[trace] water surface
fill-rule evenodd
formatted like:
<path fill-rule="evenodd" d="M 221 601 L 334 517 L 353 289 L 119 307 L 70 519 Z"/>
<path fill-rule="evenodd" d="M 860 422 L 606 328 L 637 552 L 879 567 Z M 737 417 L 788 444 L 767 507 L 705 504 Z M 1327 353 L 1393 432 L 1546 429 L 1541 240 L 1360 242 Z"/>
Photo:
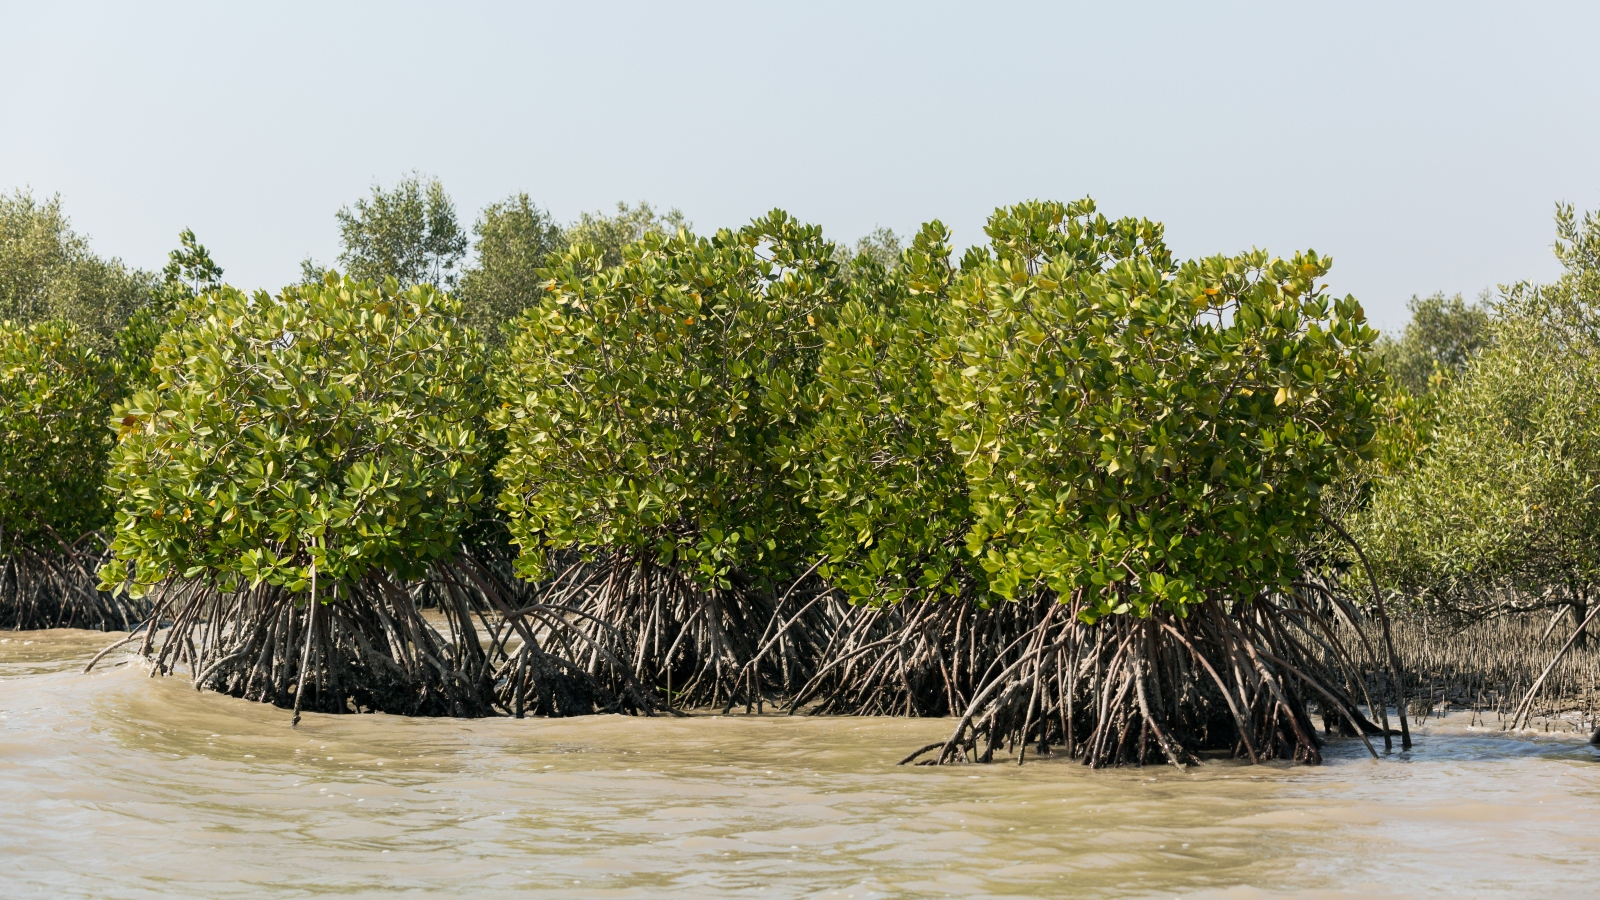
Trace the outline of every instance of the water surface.
<path fill-rule="evenodd" d="M 9 897 L 238 897 L 444 895 L 566 897 L 1264 896 L 1321 894 L 1588 895 L 1600 879 L 1600 762 L 1580 736 L 1511 738 L 1461 717 L 1423 726 L 1415 750 L 1374 762 L 1358 742 L 1335 744 L 1324 767 L 1208 765 L 1182 773 L 1167 768 L 1092 773 L 1064 760 L 941 768 L 894 766 L 907 750 L 947 735 L 950 721 L 766 716 L 465 720 L 309 715 L 293 730 L 283 710 L 193 690 L 183 678 L 151 678 L 119 650 L 88 676 L 77 671 L 116 635 L 60 630 L 0 634 L 0 894 Z"/>

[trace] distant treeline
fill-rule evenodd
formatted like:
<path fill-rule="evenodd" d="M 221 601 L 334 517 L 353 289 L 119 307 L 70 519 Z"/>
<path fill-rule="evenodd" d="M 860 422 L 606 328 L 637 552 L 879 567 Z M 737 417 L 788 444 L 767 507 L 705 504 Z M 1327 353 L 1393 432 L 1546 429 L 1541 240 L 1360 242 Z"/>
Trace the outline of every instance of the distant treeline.
<path fill-rule="evenodd" d="M 1369 552 L 1386 588 L 1445 627 L 1536 608 L 1571 612 L 1567 635 L 1588 616 L 1600 574 L 1600 305 L 1600 219 L 1558 207 L 1555 252 L 1565 271 L 1554 284 L 1510 284 L 1472 304 L 1440 296 L 1413 301 L 1411 322 L 1398 340 L 1379 341 L 1377 353 L 1395 382 L 1405 390 L 1404 414 L 1389 466 L 1370 474 L 1371 482 L 1349 499 L 1348 519 Z"/>

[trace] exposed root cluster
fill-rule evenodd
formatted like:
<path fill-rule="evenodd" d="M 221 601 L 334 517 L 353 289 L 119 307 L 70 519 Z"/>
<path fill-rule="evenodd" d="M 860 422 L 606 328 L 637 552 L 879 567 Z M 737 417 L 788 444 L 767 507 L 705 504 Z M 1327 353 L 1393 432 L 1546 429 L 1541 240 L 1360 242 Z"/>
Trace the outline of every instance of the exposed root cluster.
<path fill-rule="evenodd" d="M 500 709 L 519 718 L 528 715 L 559 717 L 607 712 L 652 714 L 666 703 L 640 685 L 604 640 L 593 638 L 595 621 L 571 603 L 592 579 L 581 562 L 570 564 L 558 578 L 533 586 L 514 577 L 511 554 L 486 549 L 464 557 L 458 571 L 476 592 L 473 596 L 497 616 L 489 635 L 496 665 L 492 680 L 495 703 Z"/>
<path fill-rule="evenodd" d="M 754 707 L 790 694 L 809 674 L 823 620 L 815 596 L 797 597 L 793 588 L 782 594 L 739 586 L 727 590 L 701 589 L 676 571 L 619 555 L 593 564 L 572 560 L 549 585 L 544 586 L 536 602 L 515 611 L 526 629 L 539 635 L 545 646 L 558 645 L 610 693 L 638 705 L 658 708 L 731 707 L 739 701 Z"/>
<path fill-rule="evenodd" d="M 566 560 L 549 581 L 532 585 L 513 577 L 511 552 L 479 549 L 406 586 L 376 573 L 353 585 L 326 588 L 316 602 L 267 586 L 227 595 L 199 582 L 169 584 L 148 621 L 172 621 L 171 628 L 146 631 L 141 650 L 163 674 L 185 665 L 198 687 L 298 710 L 468 716 L 567 716 L 612 711 L 648 715 L 697 707 L 761 709 L 765 704 L 809 714 L 952 716 L 958 720 L 951 736 L 905 758 L 923 764 L 994 761 L 996 754 L 1061 753 L 1094 767 L 1159 763 L 1190 765 L 1209 755 L 1319 763 L 1327 733 L 1391 740 L 1406 735 L 1403 697 L 1375 696 L 1368 675 L 1395 661 L 1384 634 L 1327 584 L 1308 582 L 1295 592 L 1243 600 L 1209 599 L 1181 617 L 1164 610 L 1144 619 L 1116 615 L 1085 625 L 1077 606 L 1048 595 L 982 608 L 966 597 L 853 607 L 809 573 L 782 591 L 704 591 L 671 570 L 628 558 Z M 1401 709 L 1401 730 L 1391 730 L 1386 709 L 1392 700 Z"/>
<path fill-rule="evenodd" d="M 1070 605 L 1052 604 L 1037 624 L 1016 639 L 973 684 L 974 695 L 949 739 L 911 753 L 904 762 L 992 761 L 997 752 L 1015 752 L 1019 763 L 1031 747 L 1041 755 L 1059 751 L 1092 767 L 1164 762 L 1183 767 L 1217 753 L 1258 762 L 1270 759 L 1321 762 L 1323 741 L 1311 713 L 1320 712 L 1324 732 L 1358 735 L 1375 754 L 1368 735 L 1403 735 L 1389 728 L 1383 698 L 1370 697 L 1356 675 L 1358 652 L 1375 656 L 1350 607 L 1334 602 L 1319 606 L 1297 595 L 1260 597 L 1246 602 L 1207 601 L 1185 618 L 1161 611 L 1146 619 L 1113 616 L 1093 625 L 1084 625 Z M 1362 637 L 1361 648 L 1343 646 L 1336 620 Z M 1384 724 L 1371 723 L 1368 710 Z"/>
<path fill-rule="evenodd" d="M 153 618 L 173 620 L 157 645 L 157 629 L 149 629 L 139 652 L 152 659 L 154 672 L 167 675 L 182 665 L 191 671 L 195 687 L 290 708 L 331 713 L 377 711 L 413 715 L 481 716 L 491 714 L 489 657 L 477 631 L 477 614 L 461 596 L 441 607 L 445 634 L 420 614 L 413 592 L 376 573 L 353 585 L 334 587 L 315 599 L 268 585 L 227 594 L 202 581 L 168 583 L 161 591 Z"/>
<path fill-rule="evenodd" d="M 1044 622 L 1056 605 L 1052 597 L 980 608 L 969 596 L 927 601 L 911 601 L 890 606 L 852 606 L 835 600 L 825 607 L 829 632 L 814 675 L 793 698 L 791 708 L 817 714 L 939 716 L 960 714 L 975 697 L 975 687 L 996 673 L 996 664 L 1018 648 L 1019 642 Z"/>

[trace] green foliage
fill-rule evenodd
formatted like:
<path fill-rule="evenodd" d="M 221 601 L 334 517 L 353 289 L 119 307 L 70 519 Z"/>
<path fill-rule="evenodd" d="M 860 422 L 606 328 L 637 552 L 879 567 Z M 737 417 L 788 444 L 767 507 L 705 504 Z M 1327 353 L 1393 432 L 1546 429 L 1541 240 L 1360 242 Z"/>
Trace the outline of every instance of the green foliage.
<path fill-rule="evenodd" d="M 1440 395 L 1433 392 L 1417 395 L 1395 382 L 1391 376 L 1379 393 L 1374 408 L 1376 431 L 1374 443 L 1376 455 L 1357 475 L 1364 478 L 1374 475 L 1387 478 L 1405 470 L 1409 463 L 1426 450 L 1432 440 L 1438 417 Z"/>
<path fill-rule="evenodd" d="M 587 243 L 595 246 L 603 267 L 615 267 L 624 262 L 624 248 L 653 234 L 671 237 L 681 230 L 692 230 L 692 225 L 679 209 L 673 208 L 664 213 L 657 213 L 649 203 L 642 201 L 632 207 L 619 201 L 615 213 L 609 216 L 599 212 L 581 214 L 579 220 L 566 230 L 565 239 L 569 247 Z"/>
<path fill-rule="evenodd" d="M 180 234 L 180 247 L 169 253 L 169 260 L 162 273 L 162 280 L 151 293 L 149 301 L 134 312 L 117 336 L 116 368 L 125 393 L 143 387 L 153 387 L 159 380 L 159 374 L 152 370 L 151 361 L 161 337 L 169 327 L 173 315 L 195 297 L 220 288 L 223 271 L 211 258 L 206 248 L 200 244 L 192 230 L 184 229 Z"/>
<path fill-rule="evenodd" d="M 0 319 L 26 325 L 51 320 L 73 322 L 81 338 L 100 352 L 109 352 L 114 345 L 116 333 L 147 298 L 153 281 L 147 273 L 128 270 L 118 259 L 103 260 L 94 255 L 84 237 L 73 232 L 57 197 L 40 204 L 27 192 L 17 191 L 10 195 L 0 195 Z"/>
<path fill-rule="evenodd" d="M 1488 337 L 1458 379 L 1438 391 L 1428 446 L 1378 485 L 1371 505 L 1354 519 L 1354 528 L 1387 586 L 1448 610 L 1475 604 L 1474 595 L 1501 585 L 1536 594 L 1547 587 L 1586 587 L 1600 574 L 1600 338 L 1600 221 L 1588 215 L 1580 226 L 1567 206 L 1558 210 L 1558 256 L 1566 269 L 1561 279 L 1551 286 L 1516 285 L 1507 290 L 1490 321 Z"/>
<path fill-rule="evenodd" d="M 815 367 L 818 342 L 814 325 L 836 302 L 838 267 L 820 231 L 776 212 L 736 232 L 722 230 L 713 238 L 652 233 L 625 249 L 621 265 L 608 267 L 601 246 L 581 242 L 553 264 L 548 296 L 519 319 L 500 387 L 504 404 L 496 421 L 508 430 L 508 453 L 497 470 L 507 486 L 500 501 L 522 553 L 519 570 L 531 577 L 543 572 L 546 548 L 623 552 L 675 566 L 705 585 L 731 586 L 736 576 L 759 584 L 790 573 L 810 545 L 811 520 L 774 459 L 785 434 L 804 428 L 800 398 Z"/>
<path fill-rule="evenodd" d="M 892 270 L 899 264 L 902 251 L 902 243 L 900 238 L 892 229 L 879 227 L 858 240 L 854 247 L 849 249 L 840 248 L 841 262 L 846 264 L 858 260 L 869 259 L 885 270 Z"/>
<path fill-rule="evenodd" d="M 1398 341 L 1386 335 L 1376 343 L 1374 350 L 1386 371 L 1413 396 L 1428 393 L 1436 381 L 1455 376 L 1465 368 L 1472 356 L 1485 346 L 1490 336 L 1490 312 L 1484 304 L 1465 304 L 1459 294 L 1447 298 L 1440 292 L 1425 298 L 1414 297 L 1407 303 L 1412 318 Z"/>
<path fill-rule="evenodd" d="M 106 425 L 113 399 L 113 379 L 110 367 L 83 341 L 77 328 L 70 323 L 46 322 L 26 326 L 0 321 L 0 544 L 7 550 L 19 545 L 50 551 L 106 524 L 108 512 L 101 484 L 113 438 Z"/>
<path fill-rule="evenodd" d="M 180 234 L 180 247 L 169 252 L 169 260 L 162 272 L 163 279 L 161 296 L 152 305 L 168 313 L 190 298 L 220 288 L 223 271 L 212 259 L 207 249 L 199 243 L 192 229 L 184 229 Z"/>
<path fill-rule="evenodd" d="M 450 556 L 479 501 L 483 451 L 477 423 L 486 402 L 481 345 L 459 322 L 460 304 L 425 284 L 402 291 L 392 280 L 380 286 L 329 277 L 323 285 L 291 287 L 275 297 L 225 288 L 191 300 L 179 314 L 183 324 L 164 335 L 153 360 L 162 381 L 115 408 L 119 439 L 107 480 L 117 503 L 113 561 L 101 572 L 105 588 L 125 586 L 137 596 L 170 575 L 213 577 L 224 590 L 262 581 L 304 591 L 313 571 L 326 583 L 352 583 L 372 568 L 415 578 L 430 561 Z"/>
<path fill-rule="evenodd" d="M 303 286 L 314 286 L 322 284 L 330 272 L 334 271 L 308 255 L 300 262 L 300 279 L 298 283 Z"/>
<path fill-rule="evenodd" d="M 1592 310 L 1600 305 L 1600 216 L 1593 212 L 1586 212 L 1580 223 L 1571 204 L 1559 204 L 1556 211 L 1557 235 L 1554 252 L 1564 269 L 1563 277 L 1556 287 L 1566 307 L 1574 312 Z"/>
<path fill-rule="evenodd" d="M 967 538 L 999 595 L 1013 598 L 1039 585 L 1065 596 L 1083 592 L 1085 619 L 1124 613 L 1145 616 L 1159 606 L 1181 614 L 1207 596 L 1247 600 L 1298 575 L 1297 546 L 1318 524 L 1320 490 L 1371 447 L 1374 397 L 1381 377 L 1366 355 L 1375 336 L 1354 299 L 1331 300 L 1316 281 L 1328 272 L 1329 261 L 1309 252 L 1284 261 L 1259 251 L 1174 265 L 1157 224 L 1131 219 L 1108 221 L 1085 200 L 1071 205 L 1032 203 L 1000 211 L 987 226 L 992 248 L 984 259 L 969 256 L 950 293 L 961 322 L 938 347 L 937 392 L 945 408 L 944 431 L 966 468 L 975 524 Z"/>
<path fill-rule="evenodd" d="M 351 279 L 378 283 L 391 276 L 403 286 L 425 284 L 442 289 L 452 289 L 457 278 L 456 269 L 466 252 L 468 240 L 458 223 L 454 206 L 439 180 L 412 173 L 387 192 L 375 184 L 370 199 L 358 200 L 353 208 L 343 208 L 336 215 L 340 230 L 342 249 L 338 259 Z M 309 260 L 302 264 L 304 279 L 315 284 L 324 274 Z"/>
<path fill-rule="evenodd" d="M 803 493 L 819 518 L 818 540 L 828 559 L 821 573 L 856 602 L 897 602 L 912 594 L 953 594 L 981 578 L 982 572 L 969 565 L 964 538 L 971 525 L 966 480 L 961 461 L 940 433 L 941 406 L 934 390 L 934 363 L 928 349 L 942 337 L 951 279 L 949 234 L 940 222 L 923 227 L 902 263 L 898 256 L 886 267 L 878 253 L 858 252 L 850 257 L 851 291 L 835 318 L 819 326 L 824 347 L 818 367 L 814 421 L 787 454 L 791 483 Z"/>
<path fill-rule="evenodd" d="M 543 280 L 540 273 L 554 255 L 565 249 L 566 241 L 563 231 L 547 212 L 534 205 L 525 192 L 485 208 L 475 227 L 477 262 L 462 276 L 459 292 L 469 323 L 493 345 L 503 344 L 502 326 L 543 296 Z"/>

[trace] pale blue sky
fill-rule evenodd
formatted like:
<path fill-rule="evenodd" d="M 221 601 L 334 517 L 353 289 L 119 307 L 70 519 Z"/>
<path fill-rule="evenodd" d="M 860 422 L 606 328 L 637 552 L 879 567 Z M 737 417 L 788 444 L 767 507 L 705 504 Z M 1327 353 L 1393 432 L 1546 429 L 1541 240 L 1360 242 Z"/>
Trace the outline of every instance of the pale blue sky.
<path fill-rule="evenodd" d="M 1476 291 L 1509 280 L 1550 277 L 1553 203 L 1600 208 L 1600 75 L 1594 61 L 1600 4 L 793 3 L 511 4 L 87 4 L 0 4 L 0 186 L 56 194 L 99 251 L 147 268 L 160 265 L 182 227 L 193 227 L 237 285 L 274 287 L 296 278 L 300 258 L 336 255 L 335 209 L 413 169 L 439 175 L 469 222 L 484 204 L 524 189 L 562 220 L 627 199 L 681 207 L 700 229 L 737 224 L 778 205 L 848 241 L 882 223 L 904 233 L 937 216 L 970 244 L 993 206 L 1028 198 L 1095 197 L 1105 212 L 1162 219 L 1179 254 L 1198 255 L 1263 246 L 1281 254 L 1309 246 L 1334 257 L 1333 289 L 1358 295 L 1378 325 L 1399 325 L 1412 293 Z"/>

